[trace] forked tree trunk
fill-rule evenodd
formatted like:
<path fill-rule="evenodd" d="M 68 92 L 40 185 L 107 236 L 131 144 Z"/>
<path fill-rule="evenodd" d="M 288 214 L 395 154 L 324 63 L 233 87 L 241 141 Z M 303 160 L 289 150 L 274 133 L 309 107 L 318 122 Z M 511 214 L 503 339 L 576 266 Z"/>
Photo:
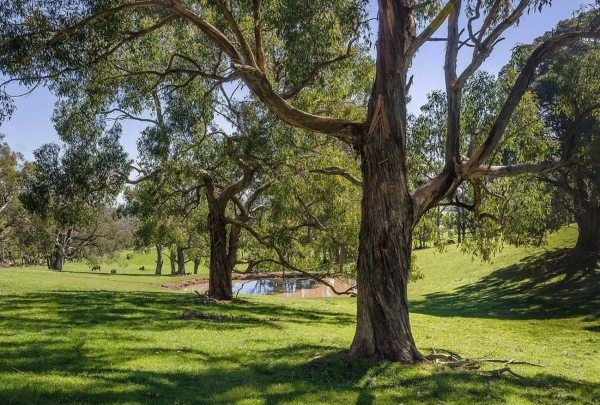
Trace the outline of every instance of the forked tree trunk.
<path fill-rule="evenodd" d="M 363 358 L 378 358 L 410 364 L 422 361 L 423 357 L 416 348 L 410 329 L 407 298 L 407 285 L 410 266 L 413 222 L 413 202 L 408 190 L 405 161 L 406 85 L 406 67 L 403 55 L 414 33 L 414 24 L 408 7 L 403 7 L 403 1 L 391 0 L 380 0 L 379 29 L 377 51 L 377 72 L 369 109 L 369 124 L 360 140 L 359 146 L 363 179 L 362 212 L 357 270 L 357 287 L 358 291 L 356 332 L 348 354 L 352 357 Z"/>
<path fill-rule="evenodd" d="M 209 276 L 209 296 L 218 300 L 232 300 L 232 295 L 231 268 L 228 260 L 227 229 L 227 223 L 225 217 L 224 209 L 217 204 L 213 204 L 209 203 L 209 210 L 208 221 L 210 237 L 210 253 Z"/>
<path fill-rule="evenodd" d="M 163 260 L 162 251 L 162 245 L 160 244 L 155 244 L 157 256 L 156 263 L 155 275 L 161 275 L 162 273 Z"/>
<path fill-rule="evenodd" d="M 51 267 L 51 269 L 56 270 L 62 271 L 64 262 L 64 255 L 62 250 L 63 250 L 61 246 L 55 246 Z"/>
<path fill-rule="evenodd" d="M 579 227 L 577 241 L 574 249 L 582 254 L 589 254 L 600 255 L 600 206 L 593 201 L 589 201 L 589 199 L 576 199 L 575 204 L 575 220 Z"/>

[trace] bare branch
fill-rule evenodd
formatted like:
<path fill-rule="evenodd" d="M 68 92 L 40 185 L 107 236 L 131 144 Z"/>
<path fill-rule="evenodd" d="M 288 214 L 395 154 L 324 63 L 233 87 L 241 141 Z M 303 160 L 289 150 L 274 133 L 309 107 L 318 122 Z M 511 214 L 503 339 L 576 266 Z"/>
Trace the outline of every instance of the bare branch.
<path fill-rule="evenodd" d="M 406 54 L 407 59 L 411 59 L 418 50 L 426 41 L 431 40 L 440 40 L 438 39 L 431 39 L 431 37 L 443 23 L 450 14 L 457 6 L 460 2 L 460 0 L 450 0 L 444 7 L 430 24 L 421 32 L 417 38 L 413 40 Z M 423 6 L 428 3 L 423 4 L 418 6 Z"/>
<path fill-rule="evenodd" d="M 341 176 L 345 178 L 350 181 L 354 185 L 360 187 L 363 185 L 362 181 L 353 176 L 343 168 L 335 166 L 330 166 L 332 167 L 328 167 L 320 169 L 315 169 L 308 171 L 311 173 L 316 173 L 328 175 L 336 175 Z"/>
<path fill-rule="evenodd" d="M 241 31 L 231 12 L 223 0 L 215 0 L 219 8 L 223 14 L 229 25 L 242 47 L 243 51 L 247 58 L 249 64 L 258 68 L 253 52 L 248 43 L 245 37 Z"/>
<path fill-rule="evenodd" d="M 517 22 L 531 1 L 532 0 L 521 0 L 520 2 L 510 15 L 502 22 L 497 26 L 492 31 L 486 39 L 482 41 L 477 40 L 475 49 L 482 49 L 479 53 L 474 54 L 473 60 L 461 74 L 456 81 L 456 87 L 462 88 L 466 82 L 477 70 L 489 55 L 500 36 L 504 31 Z"/>
<path fill-rule="evenodd" d="M 261 0 L 253 0 L 253 14 L 254 26 L 255 44 L 257 60 L 257 68 L 263 72 L 267 71 L 266 70 L 266 66 L 263 42 L 262 31 L 262 25 L 260 15 Z"/>
<path fill-rule="evenodd" d="M 515 164 L 511 165 L 495 166 L 488 166 L 484 165 L 479 167 L 470 173 L 468 177 L 471 180 L 484 178 L 493 179 L 518 176 L 524 174 L 548 173 L 559 169 L 566 166 L 566 162 L 547 161 L 549 162 Z"/>

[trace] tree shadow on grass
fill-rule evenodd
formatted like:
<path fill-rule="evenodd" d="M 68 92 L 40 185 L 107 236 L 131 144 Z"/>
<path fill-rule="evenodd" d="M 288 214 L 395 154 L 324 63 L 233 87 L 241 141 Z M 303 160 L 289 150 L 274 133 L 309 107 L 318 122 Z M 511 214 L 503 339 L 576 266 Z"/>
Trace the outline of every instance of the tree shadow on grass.
<path fill-rule="evenodd" d="M 184 294 L 163 293 L 83 292 L 74 291 L 4 296 L 0 313 L 0 404 L 243 404 L 335 403 L 366 404 L 383 403 L 426 404 L 452 403 L 457 404 L 511 403 L 516 398 L 543 404 L 561 404 L 567 402 L 590 405 L 600 394 L 599 384 L 543 375 L 518 380 L 511 377 L 490 378 L 430 365 L 406 367 L 386 362 L 348 361 L 334 343 L 287 343 L 287 338 L 277 330 L 270 335 L 263 335 L 281 323 L 306 325 L 307 330 L 315 323 L 333 325 L 354 323 L 353 316 L 340 312 L 302 307 L 298 309 L 255 301 L 203 306 Z M 224 315 L 224 321 L 178 319 L 183 311 L 190 310 Z M 271 323 L 245 322 L 250 317 L 260 319 L 265 317 L 282 319 Z M 201 344 L 185 342 L 188 335 L 203 339 Z M 237 342 L 225 348 L 221 340 Z M 243 345 L 259 349 L 244 349 Z"/>
<path fill-rule="evenodd" d="M 139 370 L 133 370 L 121 366 L 121 358 L 96 356 L 91 353 L 80 352 L 77 360 L 58 364 L 52 371 L 35 368 L 36 362 L 32 361 L 26 373 L 13 373 L 11 380 L 4 370 L 0 370 L 0 376 L 5 382 L 0 388 L 0 403 L 5 404 L 211 404 L 217 405 L 251 403 L 264 404 L 345 403 L 352 404 L 401 403 L 406 405 L 447 403 L 460 404 L 496 404 L 513 403 L 517 400 L 529 403 L 554 404 L 570 403 L 593 404 L 600 394 L 600 383 L 578 382 L 550 375 L 541 375 L 520 379 L 509 377 L 490 378 L 467 372 L 459 372 L 432 365 L 408 367 L 386 362 L 347 360 L 343 354 L 331 352 L 332 347 L 309 345 L 292 345 L 263 352 L 259 351 L 249 354 L 218 356 L 201 353 L 186 361 L 191 364 L 189 371 Z M 148 349 L 129 353 L 129 359 L 140 356 L 146 359 L 158 359 L 162 357 L 183 356 L 176 349 L 163 349 L 157 352 Z M 64 382 L 59 384 L 43 384 L 49 372 L 64 378 Z M 314 358 L 317 352 L 325 353 L 322 357 Z M 81 380 L 74 383 L 71 379 Z"/>
<path fill-rule="evenodd" d="M 582 257 L 570 249 L 563 249 L 527 257 L 516 264 L 497 270 L 473 284 L 462 286 L 451 292 L 439 292 L 428 294 L 424 300 L 411 302 L 411 311 L 444 317 L 449 316 L 508 319 L 541 319 L 564 318 L 579 316 L 587 316 L 590 322 L 600 320 L 600 271 L 596 257 Z"/>
<path fill-rule="evenodd" d="M 277 321 L 292 321 L 296 323 L 307 324 L 314 322 L 337 325 L 354 322 L 354 317 L 347 313 L 304 308 L 300 310 L 285 305 L 269 305 L 261 303 L 242 301 L 205 305 L 193 294 L 176 294 L 172 293 L 96 291 L 89 292 L 75 291 L 62 291 L 31 294 L 2 296 L 3 310 L 0 314 L 0 322 L 8 329 L 12 328 L 34 332 L 43 329 L 62 329 L 76 326 L 99 327 L 109 324 L 113 327 L 121 327 L 125 330 L 169 330 L 187 327 L 190 322 L 203 323 L 211 323 L 213 327 L 222 330 L 248 328 L 264 325 L 277 326 Z M 192 312 L 201 316 L 186 318 L 185 314 Z"/>

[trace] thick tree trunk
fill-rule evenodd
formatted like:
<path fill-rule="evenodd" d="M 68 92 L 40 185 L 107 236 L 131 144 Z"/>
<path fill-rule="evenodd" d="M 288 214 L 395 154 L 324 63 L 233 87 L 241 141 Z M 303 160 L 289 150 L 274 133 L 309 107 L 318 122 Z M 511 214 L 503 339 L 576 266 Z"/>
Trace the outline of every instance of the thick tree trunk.
<path fill-rule="evenodd" d="M 177 262 L 178 274 L 181 275 L 185 275 L 185 252 L 183 247 L 177 246 Z"/>
<path fill-rule="evenodd" d="M 162 253 L 162 245 L 160 244 L 155 244 L 157 256 L 156 263 L 155 275 L 161 275 L 162 273 L 163 260 Z"/>
<path fill-rule="evenodd" d="M 51 269 L 56 270 L 62 271 L 69 248 L 71 241 L 72 233 L 72 229 L 68 228 L 65 232 L 59 232 L 56 238 L 52 261 L 51 264 Z"/>
<path fill-rule="evenodd" d="M 414 34 L 414 23 L 410 14 L 410 7 L 414 2 L 391 0 L 380 0 L 379 27 L 377 50 L 377 72 L 369 109 L 369 125 L 361 136 L 359 145 L 363 183 L 362 213 L 357 270 L 357 324 L 355 336 L 349 351 L 350 357 L 367 358 L 377 358 L 409 364 L 424 360 L 416 347 L 410 330 L 407 296 L 407 285 L 411 260 L 411 249 L 414 215 L 413 202 L 408 190 L 405 161 L 406 113 L 406 65 L 404 55 Z"/>
<path fill-rule="evenodd" d="M 231 225 L 231 228 L 229 234 L 228 248 L 227 261 L 229 269 L 229 274 L 231 275 L 236 264 L 238 259 L 239 245 L 241 231 L 241 227 L 238 225 Z M 240 217 L 238 215 L 238 219 L 244 222 L 248 220 L 248 218 Z"/>
<path fill-rule="evenodd" d="M 600 255 L 600 206 L 593 201 L 589 201 L 588 199 L 575 199 L 575 207 L 574 216 L 579 229 L 578 234 L 578 238 L 575 246 L 575 250 L 584 254 L 591 254 Z"/>
<path fill-rule="evenodd" d="M 224 208 L 214 203 L 209 203 L 209 210 L 208 221 L 210 236 L 210 253 L 209 276 L 209 296 L 218 300 L 231 300 L 232 296 L 231 267 L 229 266 L 227 236 L 227 223 L 225 217 Z"/>
<path fill-rule="evenodd" d="M 402 180 L 404 171 L 401 156 L 401 147 L 390 135 L 386 136 L 380 133 L 381 138 L 364 146 L 362 153 L 362 168 L 364 181 L 358 264 L 357 272 L 358 306 L 356 333 L 349 352 L 351 357 L 373 357 L 410 364 L 421 361 L 423 358 L 416 348 L 410 329 L 407 297 L 407 285 L 411 260 L 413 209 L 411 199 Z"/>
<path fill-rule="evenodd" d="M 65 258 L 63 252 L 63 250 L 61 246 L 55 246 L 51 268 L 53 270 L 57 270 L 62 271 Z"/>

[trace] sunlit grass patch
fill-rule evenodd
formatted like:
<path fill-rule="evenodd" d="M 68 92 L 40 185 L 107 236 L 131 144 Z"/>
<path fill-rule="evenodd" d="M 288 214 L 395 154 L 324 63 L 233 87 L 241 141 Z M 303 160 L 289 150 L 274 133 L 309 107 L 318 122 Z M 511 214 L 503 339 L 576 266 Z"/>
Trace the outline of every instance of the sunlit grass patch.
<path fill-rule="evenodd" d="M 600 330 L 597 307 L 599 283 L 584 283 L 596 276 L 577 273 L 558 291 L 553 287 L 565 279 L 557 275 L 541 284 L 535 282 L 555 268 L 544 268 L 544 259 L 558 265 L 562 259 L 542 250 L 506 249 L 491 265 L 474 262 L 451 247 L 444 256 L 429 250 L 419 251 L 419 263 L 426 278 L 410 285 L 411 320 L 416 343 L 422 352 L 445 349 L 473 358 L 502 358 L 539 362 L 546 367 L 511 366 L 523 379 L 507 375 L 491 377 L 431 364 L 410 367 L 379 361 L 349 361 L 343 356 L 354 335 L 356 303 L 355 298 L 299 299 L 244 296 L 242 301 L 204 305 L 192 293 L 166 290 L 159 285 L 173 277 L 122 273 L 116 275 L 92 273 L 85 269 L 55 272 L 39 268 L 0 269 L 0 404 L 337 404 L 341 403 L 372 404 L 597 404 L 600 397 Z M 563 232 L 550 241 L 559 247 L 569 244 Z"/>

